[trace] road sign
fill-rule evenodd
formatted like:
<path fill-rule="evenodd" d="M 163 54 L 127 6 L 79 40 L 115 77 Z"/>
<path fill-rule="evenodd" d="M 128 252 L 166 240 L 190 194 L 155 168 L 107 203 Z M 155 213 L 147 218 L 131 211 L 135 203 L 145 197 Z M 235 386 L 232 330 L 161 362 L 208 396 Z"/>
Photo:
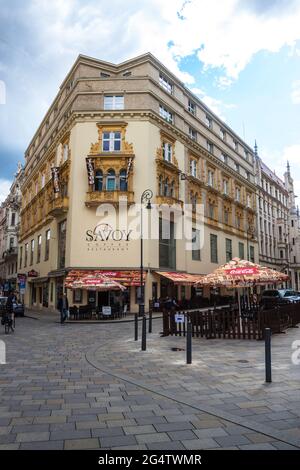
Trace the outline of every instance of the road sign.
<path fill-rule="evenodd" d="M 184 323 L 185 321 L 185 315 L 183 314 L 178 313 L 176 314 L 175 315 L 175 322 L 178 323 Z"/>

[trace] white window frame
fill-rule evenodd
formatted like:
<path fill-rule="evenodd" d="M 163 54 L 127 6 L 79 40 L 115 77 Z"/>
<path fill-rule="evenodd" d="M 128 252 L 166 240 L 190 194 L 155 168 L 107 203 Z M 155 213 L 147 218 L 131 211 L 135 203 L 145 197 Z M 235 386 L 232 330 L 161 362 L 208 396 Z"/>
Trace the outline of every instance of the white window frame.
<path fill-rule="evenodd" d="M 191 159 L 190 162 L 190 174 L 194 177 L 196 178 L 197 176 L 197 161 L 193 159 Z"/>
<path fill-rule="evenodd" d="M 171 144 L 168 142 L 163 142 L 162 149 L 163 155 L 163 159 L 168 162 L 172 162 L 172 155 L 173 153 L 172 144 Z"/>
<path fill-rule="evenodd" d="M 102 151 L 105 152 L 117 152 L 121 151 L 121 146 L 122 148 L 121 142 L 122 144 L 122 138 L 121 131 L 113 131 L 109 132 L 103 131 L 102 134 Z M 116 142 L 119 141 L 120 143 L 120 150 L 115 150 L 115 142 Z M 109 142 L 109 150 L 104 150 L 104 142 Z M 105 138 L 104 139 L 104 134 L 109 134 L 109 139 Z M 121 135 L 120 136 L 119 138 L 115 138 L 115 134 L 117 133 Z"/>
<path fill-rule="evenodd" d="M 104 110 L 119 110 L 124 109 L 124 95 L 104 95 Z M 109 101 L 110 99 L 110 103 Z"/>
<path fill-rule="evenodd" d="M 241 201 L 241 189 L 238 187 L 236 187 L 235 190 L 236 201 L 239 202 Z"/>
<path fill-rule="evenodd" d="M 168 110 L 168 109 L 161 105 L 159 107 L 159 112 L 160 116 L 168 122 L 173 124 L 174 122 L 174 120 L 173 113 Z"/>
<path fill-rule="evenodd" d="M 228 186 L 229 188 L 228 180 L 224 179 L 223 180 L 223 193 L 224 195 L 228 195 Z"/>
<path fill-rule="evenodd" d="M 213 153 L 213 148 L 214 150 L 213 143 L 207 140 L 207 150 L 211 153 Z"/>
<path fill-rule="evenodd" d="M 214 187 L 214 172 L 212 170 L 208 170 L 208 174 L 207 177 L 208 175 L 207 181 L 209 186 Z"/>
<path fill-rule="evenodd" d="M 196 114 L 196 105 L 193 101 L 189 99 L 188 102 L 188 110 L 191 114 L 195 116 Z"/>
<path fill-rule="evenodd" d="M 207 114 L 205 117 L 205 122 L 207 127 L 211 129 L 212 127 L 212 120 Z"/>
<path fill-rule="evenodd" d="M 193 128 L 190 125 L 189 130 L 189 136 L 192 140 L 197 141 L 197 131 Z"/>
<path fill-rule="evenodd" d="M 162 88 L 168 92 L 168 93 L 173 94 L 174 85 L 173 84 L 164 74 L 160 73 L 159 78 L 159 83 Z"/>

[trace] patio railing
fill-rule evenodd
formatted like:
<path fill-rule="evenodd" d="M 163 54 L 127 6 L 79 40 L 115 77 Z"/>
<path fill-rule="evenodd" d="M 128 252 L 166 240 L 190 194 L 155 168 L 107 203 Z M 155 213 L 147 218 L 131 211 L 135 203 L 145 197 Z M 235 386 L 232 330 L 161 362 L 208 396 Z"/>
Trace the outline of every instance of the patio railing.
<path fill-rule="evenodd" d="M 300 304 L 289 304 L 275 307 L 271 310 L 262 310 L 258 307 L 243 311 L 240 315 L 237 307 L 223 307 L 215 309 L 208 309 L 188 311 L 171 311 L 163 310 L 163 335 L 185 336 L 186 332 L 186 323 L 176 323 L 175 318 L 176 313 L 184 313 L 186 317 L 192 323 L 192 333 L 193 337 L 200 337 L 210 339 L 253 339 L 260 340 L 264 338 L 264 328 L 271 328 L 273 334 L 278 333 L 283 333 L 287 328 L 296 327 L 300 320 Z"/>

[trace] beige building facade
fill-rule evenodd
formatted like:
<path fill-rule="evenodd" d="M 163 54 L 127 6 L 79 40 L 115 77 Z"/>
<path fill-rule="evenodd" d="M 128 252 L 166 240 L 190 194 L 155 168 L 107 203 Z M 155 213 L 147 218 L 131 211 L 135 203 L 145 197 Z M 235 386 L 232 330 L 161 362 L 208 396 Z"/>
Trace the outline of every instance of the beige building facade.
<path fill-rule="evenodd" d="M 138 231 L 140 216 L 138 205 L 144 189 L 150 189 L 153 194 L 151 201 L 153 211 L 142 210 L 145 224 L 158 213 L 156 237 L 144 237 L 145 301 L 147 306 L 149 298 L 164 296 L 168 293 L 180 299 L 197 295 L 190 285 L 174 285 L 167 275 L 174 273 L 205 274 L 235 256 L 258 262 L 254 157 L 250 147 L 215 115 L 151 54 L 144 55 L 117 65 L 80 55 L 60 88 L 59 92 L 27 149 L 22 196 L 21 229 L 19 248 L 18 271 L 27 275 L 25 302 L 27 306 L 55 308 L 58 297 L 63 290 L 66 277 L 71 273 L 100 270 L 116 279 L 126 279 L 126 300 L 132 312 L 137 311 L 140 292 L 137 281 L 140 267 L 140 237 L 134 234 Z M 105 293 L 73 292 L 68 289 L 69 303 L 78 305 L 93 302 L 105 304 L 108 300 Z M 193 249 L 187 249 L 187 237 L 177 236 L 181 224 L 176 217 L 189 213 L 194 241 Z M 166 210 L 176 208 L 177 212 L 171 215 L 170 236 L 167 240 L 161 233 Z M 122 213 L 119 201 L 127 201 L 128 207 L 129 226 L 123 226 L 118 216 Z M 109 208 L 115 209 L 116 219 L 106 220 Z M 202 223 L 196 227 L 198 212 L 202 213 Z"/>
<path fill-rule="evenodd" d="M 14 176 L 14 180 L 11 186 L 7 197 L 0 207 L 0 291 L 3 295 L 7 296 L 10 290 L 14 290 L 18 289 L 18 267 L 17 263 L 18 251 L 18 242 L 20 223 L 21 195 L 21 187 L 23 175 L 23 170 L 21 165 L 19 162 L 17 171 Z"/>

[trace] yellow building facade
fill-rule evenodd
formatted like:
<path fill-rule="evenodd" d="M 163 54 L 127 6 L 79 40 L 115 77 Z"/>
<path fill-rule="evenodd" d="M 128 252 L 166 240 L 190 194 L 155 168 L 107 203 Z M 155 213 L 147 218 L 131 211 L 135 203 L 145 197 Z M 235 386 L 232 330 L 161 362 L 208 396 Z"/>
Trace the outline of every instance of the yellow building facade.
<path fill-rule="evenodd" d="M 235 255 L 258 262 L 258 250 L 256 236 L 256 200 L 252 150 L 224 123 L 216 116 L 168 70 L 149 53 L 117 65 L 80 55 L 61 86 L 59 92 L 27 149 L 22 192 L 21 230 L 19 244 L 18 271 L 27 275 L 25 304 L 30 307 L 55 309 L 58 297 L 63 290 L 66 277 L 71 273 L 99 270 L 118 279 L 127 278 L 126 302 L 132 312 L 138 311 L 139 291 L 137 281 L 140 264 L 140 238 L 122 228 L 118 219 L 107 225 L 105 208 L 113 207 L 117 217 L 120 211 L 119 202 L 126 200 L 132 227 L 138 225 L 139 213 L 134 214 L 135 204 L 139 204 L 143 191 L 149 188 L 153 193 L 152 206 L 176 207 L 181 214 L 187 213 L 187 204 L 191 209 L 192 226 L 198 206 L 202 212 L 201 240 L 194 234 L 197 242 L 192 250 L 186 250 L 186 239 L 182 236 L 176 239 L 178 225 L 172 216 L 171 240 L 165 241 L 158 228 L 157 238 L 144 240 L 145 300 L 147 306 L 149 299 L 170 294 L 180 298 L 196 295 L 190 285 L 175 286 L 163 273 L 207 274 Z M 83 305 L 89 302 L 106 304 L 108 300 L 104 293 L 98 294 L 86 291 L 76 292 L 68 290 L 69 304 Z M 87 159 L 92 169 L 92 180 L 88 180 Z M 144 211 L 144 220 L 153 216 Z"/>

